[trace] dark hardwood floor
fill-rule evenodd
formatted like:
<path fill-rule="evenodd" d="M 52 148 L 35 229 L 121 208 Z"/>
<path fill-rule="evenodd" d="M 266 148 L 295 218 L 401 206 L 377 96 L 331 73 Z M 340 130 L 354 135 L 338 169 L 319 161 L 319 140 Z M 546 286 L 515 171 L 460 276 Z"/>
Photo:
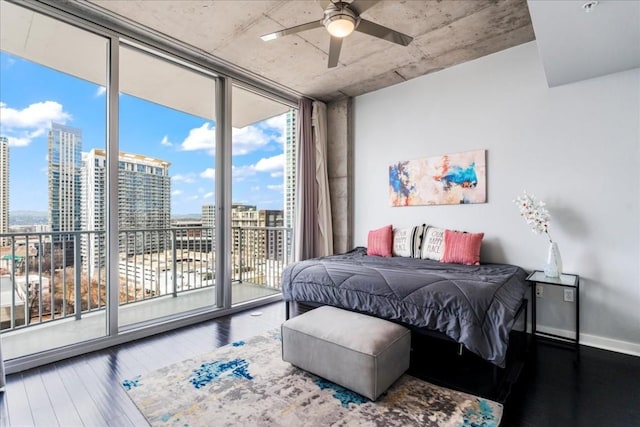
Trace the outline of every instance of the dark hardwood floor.
<path fill-rule="evenodd" d="M 0 426 L 143 426 L 147 424 L 120 384 L 122 380 L 160 368 L 240 339 L 244 339 L 277 327 L 284 321 L 284 303 L 274 303 L 256 310 L 263 312 L 262 316 L 251 316 L 249 312 L 241 313 L 155 336 L 8 376 L 5 393 L 0 394 Z M 640 426 L 640 358 L 582 346 L 580 361 L 574 365 L 574 353 L 567 349 L 538 344 L 505 405 L 503 426 L 541 427 L 546 426 L 616 426 L 625 427 Z M 477 388 L 481 392 L 487 380 L 483 375 L 466 375 L 467 381 L 464 388 Z"/>

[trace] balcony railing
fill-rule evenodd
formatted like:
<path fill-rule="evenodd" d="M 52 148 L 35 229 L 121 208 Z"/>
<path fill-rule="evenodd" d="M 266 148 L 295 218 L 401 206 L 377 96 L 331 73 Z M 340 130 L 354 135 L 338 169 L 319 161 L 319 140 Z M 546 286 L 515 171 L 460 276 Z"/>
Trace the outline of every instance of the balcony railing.
<path fill-rule="evenodd" d="M 4 243 L 0 250 L 0 331 L 14 330 L 67 318 L 81 319 L 84 314 L 105 309 L 107 297 L 106 268 L 106 235 L 104 231 L 76 231 L 72 232 L 41 232 L 0 234 L 0 242 Z M 215 286 L 215 236 L 213 228 L 184 228 L 131 230 L 121 231 L 119 239 L 118 276 L 119 305 L 123 306 L 157 298 L 177 297 L 182 293 Z M 232 262 L 234 283 L 248 283 L 279 290 L 282 271 L 290 259 L 290 231 L 282 227 L 233 227 Z"/>

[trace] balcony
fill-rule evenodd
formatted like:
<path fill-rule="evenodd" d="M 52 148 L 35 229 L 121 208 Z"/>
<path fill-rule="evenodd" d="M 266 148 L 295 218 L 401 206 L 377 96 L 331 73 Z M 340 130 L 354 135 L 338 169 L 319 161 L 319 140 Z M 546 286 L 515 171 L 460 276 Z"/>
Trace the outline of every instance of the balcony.
<path fill-rule="evenodd" d="M 0 235 L 0 241 L 6 243 L 0 250 L 0 328 L 5 359 L 11 359 L 104 336 L 106 332 L 106 232 L 78 231 L 79 232 L 13 233 Z M 208 310 L 216 306 L 215 237 L 212 228 L 182 228 L 134 230 L 121 231 L 119 239 L 118 274 L 119 309 L 118 316 L 120 330 L 132 328 L 167 317 Z M 281 274 L 289 259 L 290 235 L 288 229 L 280 227 L 232 227 L 232 305 L 279 294 Z"/>

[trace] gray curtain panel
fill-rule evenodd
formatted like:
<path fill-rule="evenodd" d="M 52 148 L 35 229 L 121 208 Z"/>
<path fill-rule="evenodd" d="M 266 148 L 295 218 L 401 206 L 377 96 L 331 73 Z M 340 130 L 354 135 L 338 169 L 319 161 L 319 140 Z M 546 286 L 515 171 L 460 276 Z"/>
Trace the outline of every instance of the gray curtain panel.
<path fill-rule="evenodd" d="M 298 128 L 297 133 L 298 139 L 296 187 L 296 219 L 294 229 L 294 262 L 314 257 L 315 243 L 315 230 L 317 226 L 317 185 L 315 176 L 316 170 L 315 148 L 313 143 L 312 120 L 312 100 L 303 97 L 298 104 Z"/>
<path fill-rule="evenodd" d="M 316 169 L 315 176 L 318 191 L 317 206 L 317 223 L 315 241 L 315 250 L 314 254 L 316 257 L 333 255 L 333 236 L 330 195 L 327 166 L 327 124 L 326 105 L 319 101 L 314 101 L 313 106 L 312 121 L 316 159 L 315 164 Z"/>

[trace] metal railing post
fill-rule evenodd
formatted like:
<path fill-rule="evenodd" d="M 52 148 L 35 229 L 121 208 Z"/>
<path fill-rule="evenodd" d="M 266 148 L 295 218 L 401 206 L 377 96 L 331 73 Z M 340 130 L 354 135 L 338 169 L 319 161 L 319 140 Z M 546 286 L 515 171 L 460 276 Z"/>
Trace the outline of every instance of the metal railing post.
<path fill-rule="evenodd" d="M 11 307 L 11 329 L 14 329 L 16 326 L 16 307 L 15 303 L 16 303 L 15 297 L 16 293 L 15 268 L 15 263 L 14 259 L 15 253 L 15 237 L 10 237 L 11 245 L 12 260 L 11 277 L 12 286 L 11 299 L 12 300 Z M 26 325 L 26 318 L 25 323 Z"/>
<path fill-rule="evenodd" d="M 38 273 L 41 291 L 42 295 L 43 283 L 42 279 L 43 271 L 42 266 L 43 258 L 42 254 L 43 248 L 43 242 L 42 235 L 38 235 Z M 39 322 L 42 322 L 42 316 L 44 308 L 44 303 L 41 297 L 40 301 L 39 312 Z M 51 281 L 49 281 L 48 290 L 49 295 L 49 299 L 51 299 L 51 295 L 53 291 L 51 287 Z"/>
<path fill-rule="evenodd" d="M 243 262 L 243 254 L 245 246 L 243 243 L 245 233 L 242 227 L 239 228 L 238 250 L 238 254 L 239 258 L 238 263 L 238 279 L 239 283 L 243 283 L 243 271 L 244 267 Z"/>
<path fill-rule="evenodd" d="M 79 241 L 79 234 L 74 232 L 74 271 L 75 275 L 74 279 L 75 289 L 75 316 L 76 320 L 80 320 L 82 315 L 82 306 L 81 283 L 81 253 Z M 86 296 L 89 298 L 89 295 Z"/>
<path fill-rule="evenodd" d="M 172 293 L 173 297 L 177 297 L 177 257 L 176 240 L 177 242 L 176 236 L 177 230 L 171 230 L 172 240 L 172 289 L 173 289 Z"/>

